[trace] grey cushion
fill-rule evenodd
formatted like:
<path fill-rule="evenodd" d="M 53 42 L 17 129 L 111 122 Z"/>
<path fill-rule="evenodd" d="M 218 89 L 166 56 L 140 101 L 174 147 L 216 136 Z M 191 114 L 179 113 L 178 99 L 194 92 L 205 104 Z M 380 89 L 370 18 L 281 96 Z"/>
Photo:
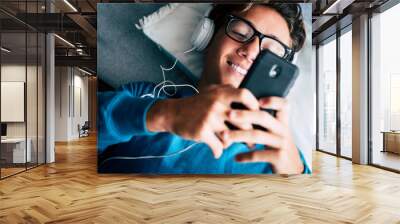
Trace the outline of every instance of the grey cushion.
<path fill-rule="evenodd" d="M 98 32 L 97 39 L 97 44 L 98 48 L 97 55 L 97 70 L 99 78 L 113 87 L 117 87 L 121 85 L 134 81 L 149 81 L 158 83 L 162 81 L 162 73 L 160 68 L 160 64 L 166 67 L 170 67 L 174 62 L 164 54 L 158 47 L 158 46 L 145 36 L 141 30 L 136 29 L 135 25 L 140 18 L 155 11 L 165 4 L 126 4 L 106 3 L 104 4 L 98 4 L 97 28 Z M 178 67 L 172 71 L 166 73 L 167 79 L 171 80 L 177 83 L 187 83 L 188 81 Z"/>

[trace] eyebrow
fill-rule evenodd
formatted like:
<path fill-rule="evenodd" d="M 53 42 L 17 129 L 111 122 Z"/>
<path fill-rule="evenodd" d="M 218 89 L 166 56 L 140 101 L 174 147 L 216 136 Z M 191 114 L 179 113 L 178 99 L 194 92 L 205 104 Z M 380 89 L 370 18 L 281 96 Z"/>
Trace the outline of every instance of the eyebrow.
<path fill-rule="evenodd" d="M 233 14 L 231 14 L 249 23 L 250 25 L 251 23 L 252 28 L 262 34 L 266 36 L 269 36 L 274 38 L 282 42 L 283 44 L 283 41 L 279 38 L 273 34 L 266 34 L 262 32 L 260 32 L 252 22 L 240 16 Z"/>
<path fill-rule="evenodd" d="M 270 34 L 266 35 L 272 37 L 282 42 L 282 40 L 276 36 L 272 34 Z M 267 34 L 263 34 L 265 35 Z"/>

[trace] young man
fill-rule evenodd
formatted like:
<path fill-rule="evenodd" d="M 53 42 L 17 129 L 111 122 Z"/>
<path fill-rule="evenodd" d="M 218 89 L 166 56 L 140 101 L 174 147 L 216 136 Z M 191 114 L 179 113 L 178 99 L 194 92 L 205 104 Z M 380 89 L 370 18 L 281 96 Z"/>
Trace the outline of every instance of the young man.
<path fill-rule="evenodd" d="M 285 99 L 277 97 L 268 97 L 257 100 L 248 90 L 237 88 L 246 75 L 248 70 L 261 50 L 267 49 L 287 60 L 293 57 L 294 52 L 300 50 L 304 42 L 305 34 L 300 7 L 295 4 L 244 4 L 240 5 L 216 5 L 208 17 L 214 21 L 216 28 L 213 37 L 206 50 L 205 57 L 205 67 L 198 86 L 199 95 L 180 88 L 174 97 L 147 98 L 142 96 L 153 92 L 155 85 L 151 83 L 138 82 L 123 86 L 118 91 L 99 94 L 99 133 L 98 137 L 99 163 L 99 172 L 171 173 L 239 173 L 243 174 L 266 173 L 299 174 L 299 173 L 311 173 L 301 153 L 295 146 L 288 123 L 288 104 Z M 236 110 L 231 108 L 232 101 L 244 104 L 249 110 Z M 277 110 L 275 118 L 260 108 Z M 227 127 L 226 121 L 240 128 L 232 131 Z M 252 123 L 264 127 L 267 131 L 252 128 Z"/>

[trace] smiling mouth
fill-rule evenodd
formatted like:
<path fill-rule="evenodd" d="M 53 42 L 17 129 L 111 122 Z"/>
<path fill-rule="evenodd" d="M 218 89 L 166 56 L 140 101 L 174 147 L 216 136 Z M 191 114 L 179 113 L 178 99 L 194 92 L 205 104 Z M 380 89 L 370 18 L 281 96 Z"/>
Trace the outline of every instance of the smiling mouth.
<path fill-rule="evenodd" d="M 234 62 L 228 61 L 227 60 L 228 65 L 235 71 L 240 74 L 244 76 L 247 74 L 248 70 L 245 69 L 236 64 L 232 63 Z"/>

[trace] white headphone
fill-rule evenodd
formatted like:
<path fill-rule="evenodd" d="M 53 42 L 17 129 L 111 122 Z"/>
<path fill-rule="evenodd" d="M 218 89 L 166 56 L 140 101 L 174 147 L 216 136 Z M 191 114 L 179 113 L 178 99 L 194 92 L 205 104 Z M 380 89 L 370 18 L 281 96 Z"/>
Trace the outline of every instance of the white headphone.
<path fill-rule="evenodd" d="M 201 51 L 205 49 L 210 41 L 212 37 L 214 32 L 215 26 L 214 21 L 209 18 L 208 17 L 213 8 L 214 7 L 210 7 L 206 12 L 204 16 L 201 20 L 197 25 L 192 35 L 191 40 L 192 45 L 197 51 Z"/>

